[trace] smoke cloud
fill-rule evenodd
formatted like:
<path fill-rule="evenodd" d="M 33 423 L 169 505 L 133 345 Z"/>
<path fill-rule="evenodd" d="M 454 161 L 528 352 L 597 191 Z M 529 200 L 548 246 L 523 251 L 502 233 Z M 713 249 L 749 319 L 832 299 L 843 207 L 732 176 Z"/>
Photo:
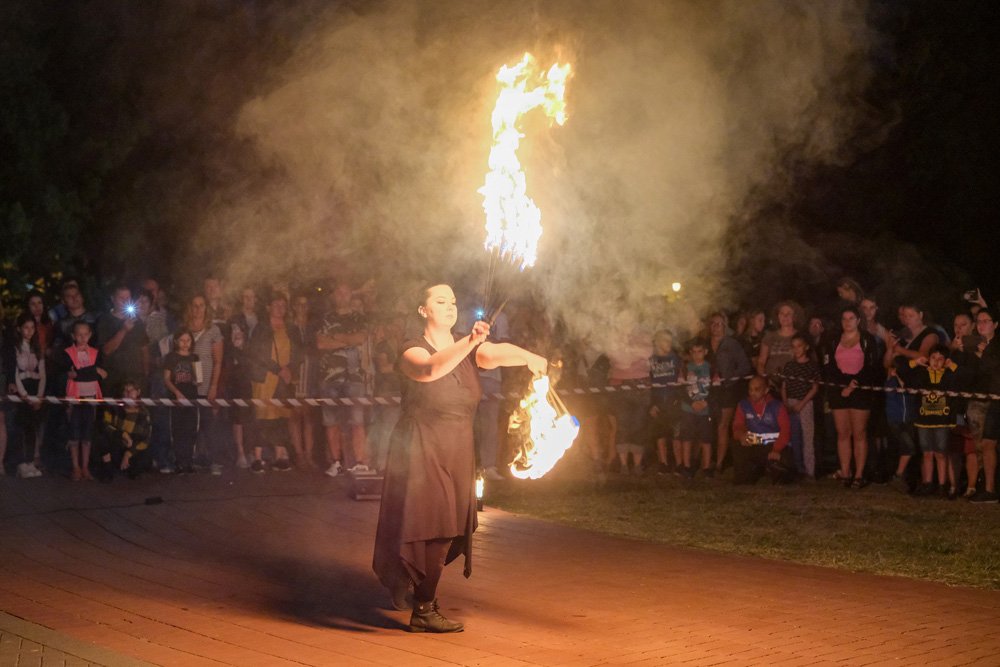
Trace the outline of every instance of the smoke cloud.
<path fill-rule="evenodd" d="M 529 289 L 576 334 L 606 340 L 617 337 L 618 313 L 659 303 L 673 281 L 681 281 L 694 307 L 726 301 L 734 286 L 721 281 L 722 268 L 743 252 L 745 236 L 732 234 L 734 223 L 752 221 L 769 203 L 793 198 L 795 178 L 815 165 L 840 164 L 850 157 L 850 139 L 864 115 L 859 99 L 869 79 L 867 56 L 872 40 L 864 2 L 747 2 L 740 0 L 693 2 L 400 2 L 340 5 L 315 14 L 286 58 L 266 72 L 266 85 L 236 112 L 234 132 L 247 151 L 247 166 L 235 172 L 202 211 L 205 235 L 234 249 L 230 279 L 237 282 L 291 269 L 299 276 L 322 277 L 347 272 L 376 276 L 383 290 L 408 295 L 411 282 L 430 277 L 464 280 L 474 290 L 485 275 L 481 187 L 490 143 L 490 114 L 496 97 L 495 71 L 531 51 L 544 66 L 557 60 L 572 62 L 565 127 L 549 127 L 541 115 L 526 117 L 520 157 L 545 230 L 536 267 L 506 285 L 509 291 Z M 823 271 L 823 260 L 786 225 L 770 225 L 766 246 L 787 248 L 805 270 Z"/>

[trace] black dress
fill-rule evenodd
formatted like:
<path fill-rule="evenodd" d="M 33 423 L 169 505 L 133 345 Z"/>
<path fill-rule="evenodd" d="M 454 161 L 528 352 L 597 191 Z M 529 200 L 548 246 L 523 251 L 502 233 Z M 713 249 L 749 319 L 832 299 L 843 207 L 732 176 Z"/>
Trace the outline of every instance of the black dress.
<path fill-rule="evenodd" d="M 402 414 L 391 436 L 374 551 L 373 568 L 383 585 L 390 588 L 405 574 L 418 586 L 426 574 L 425 541 L 451 538 L 452 542 L 445 563 L 449 563 L 461 554 L 465 556 L 464 575 L 471 575 L 471 537 L 477 526 L 476 503 L 474 490 L 475 458 L 473 435 L 474 417 L 482 394 L 473 351 L 447 375 L 432 382 L 417 382 L 405 377 L 403 391 Z M 404 342 L 399 354 L 412 347 L 421 347 L 433 354 L 436 350 L 423 338 Z"/>

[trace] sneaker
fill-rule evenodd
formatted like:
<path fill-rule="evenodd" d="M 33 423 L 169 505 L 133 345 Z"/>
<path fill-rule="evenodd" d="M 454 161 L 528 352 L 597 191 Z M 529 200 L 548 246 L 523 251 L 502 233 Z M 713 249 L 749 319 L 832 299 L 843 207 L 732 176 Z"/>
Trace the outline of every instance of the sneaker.
<path fill-rule="evenodd" d="M 956 487 L 950 487 L 947 494 L 946 499 L 950 501 L 955 501 L 958 497 L 958 491 Z"/>
<path fill-rule="evenodd" d="M 664 463 L 659 463 L 657 469 L 657 475 L 665 475 L 669 473 L 669 467 Z"/>
<path fill-rule="evenodd" d="M 370 470 L 367 465 L 359 463 L 354 466 L 347 470 L 353 475 L 362 474 L 369 474 Z"/>
<path fill-rule="evenodd" d="M 976 487 L 973 485 L 967 488 L 961 497 L 966 500 L 970 499 L 976 495 L 977 491 Z"/>
<path fill-rule="evenodd" d="M 22 478 L 30 478 L 34 476 L 30 469 L 30 464 L 26 463 L 22 463 L 17 466 L 17 477 Z"/>
<path fill-rule="evenodd" d="M 223 466 L 220 464 L 212 464 L 210 467 L 210 471 L 211 475 L 216 476 L 221 476 L 223 471 Z"/>
<path fill-rule="evenodd" d="M 970 503 L 979 504 L 994 503 L 994 504 L 998 502 L 998 496 L 996 492 L 989 492 L 982 490 L 975 493 L 969 500 Z"/>
<path fill-rule="evenodd" d="M 264 461 L 258 459 L 253 461 L 250 466 L 251 472 L 259 474 L 264 473 L 266 469 Z"/>
<path fill-rule="evenodd" d="M 272 464 L 272 469 L 276 471 L 283 472 L 292 471 L 292 465 L 288 459 L 279 459 Z"/>
<path fill-rule="evenodd" d="M 902 494 L 909 494 L 910 490 L 909 486 L 904 477 L 900 475 L 893 475 L 889 481 L 890 487 Z"/>
<path fill-rule="evenodd" d="M 245 457 L 241 457 L 237 460 L 236 465 L 237 469 L 247 470 L 251 465 Z"/>
<path fill-rule="evenodd" d="M 177 470 L 171 465 L 167 464 L 159 467 L 159 472 L 162 474 L 174 474 Z"/>
<path fill-rule="evenodd" d="M 334 461 L 330 466 L 325 472 L 326 475 L 332 477 L 337 477 L 342 471 L 342 464 L 338 461 Z"/>
<path fill-rule="evenodd" d="M 28 466 L 28 471 L 29 475 L 28 476 L 33 478 L 42 476 L 42 473 L 34 462 L 25 464 Z"/>
<path fill-rule="evenodd" d="M 862 489 L 868 486 L 869 482 L 866 478 L 862 477 L 856 477 L 853 481 L 850 488 L 858 489 Z"/>
<path fill-rule="evenodd" d="M 486 480 L 493 481 L 502 481 L 505 479 L 496 467 L 491 466 L 485 469 L 483 475 Z"/>
<path fill-rule="evenodd" d="M 924 497 L 934 495 L 936 490 L 935 486 L 931 483 L 924 482 L 917 486 L 912 495 L 916 497 Z"/>

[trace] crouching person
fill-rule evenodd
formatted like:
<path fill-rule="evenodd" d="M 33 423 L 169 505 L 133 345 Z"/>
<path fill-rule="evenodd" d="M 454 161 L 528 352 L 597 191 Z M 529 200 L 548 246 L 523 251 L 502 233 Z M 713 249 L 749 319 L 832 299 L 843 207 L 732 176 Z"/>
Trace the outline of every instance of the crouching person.
<path fill-rule="evenodd" d="M 790 420 L 785 406 L 778 400 L 769 395 L 767 382 L 763 377 L 757 376 L 750 380 L 748 396 L 740 401 L 735 412 L 733 424 L 733 434 L 738 445 L 733 448 L 734 484 L 754 484 L 767 472 L 774 483 L 787 483 L 793 480 L 795 468 L 790 449 Z"/>
<path fill-rule="evenodd" d="M 104 427 L 105 431 L 100 454 L 101 463 L 99 477 L 100 481 L 111 482 L 116 467 L 133 479 L 141 473 L 150 470 L 151 460 L 149 446 L 151 431 L 150 414 L 146 407 L 136 404 L 126 404 L 107 410 L 104 414 Z M 137 401 L 141 395 L 138 382 L 127 380 L 123 387 L 124 398 Z"/>

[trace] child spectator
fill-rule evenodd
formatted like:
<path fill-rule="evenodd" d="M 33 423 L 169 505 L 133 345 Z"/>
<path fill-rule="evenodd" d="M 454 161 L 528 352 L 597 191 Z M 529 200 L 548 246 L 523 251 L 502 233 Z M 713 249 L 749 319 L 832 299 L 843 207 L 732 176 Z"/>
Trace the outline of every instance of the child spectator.
<path fill-rule="evenodd" d="M 781 372 L 782 376 L 781 395 L 789 415 L 791 427 L 791 446 L 797 472 L 811 479 L 815 478 L 814 416 L 813 401 L 819 388 L 820 371 L 818 365 L 811 355 L 811 348 L 806 335 L 796 333 L 792 339 L 793 360 L 785 364 Z"/>
<path fill-rule="evenodd" d="M 950 432 L 957 424 L 954 398 L 947 396 L 945 392 L 960 390 L 960 378 L 958 366 L 948 358 L 949 350 L 947 346 L 938 344 L 931 349 L 928 357 L 920 357 L 909 362 L 907 374 L 910 386 L 923 390 L 920 395 L 920 406 L 914 421 L 920 446 L 923 452 L 922 469 L 922 482 L 913 495 L 930 496 L 935 492 L 934 471 L 936 466 L 939 489 L 942 496 L 958 497 L 956 485 L 949 487 L 946 480 Z"/>
<path fill-rule="evenodd" d="M 78 319 L 73 325 L 72 332 L 73 345 L 64 350 L 70 366 L 67 375 L 66 397 L 70 398 L 83 399 L 102 399 L 100 380 L 107 378 L 107 373 L 99 364 L 98 350 L 88 344 L 93 334 L 91 323 Z M 93 480 L 89 469 L 91 436 L 96 414 L 96 406 L 92 404 L 74 404 L 69 407 L 69 428 L 68 445 L 72 461 L 72 480 L 77 481 L 82 479 Z"/>
<path fill-rule="evenodd" d="M 733 450 L 734 484 L 754 484 L 768 471 L 774 483 L 786 483 L 790 481 L 793 470 L 790 451 L 787 446 L 790 441 L 790 422 L 788 413 L 781 402 L 771 397 L 768 391 L 768 381 L 758 376 L 751 379 L 748 390 L 748 397 L 739 402 L 734 416 L 733 435 L 739 445 Z"/>
<path fill-rule="evenodd" d="M 22 478 L 40 477 L 40 452 L 42 437 L 43 414 L 42 410 L 44 405 L 41 401 L 45 394 L 46 375 L 44 355 L 39 345 L 35 319 L 30 312 L 24 312 L 16 319 L 16 339 L 8 349 L 9 359 L 7 365 L 11 370 L 15 393 L 25 402 L 17 407 L 16 418 L 23 441 L 21 460 L 17 468 L 18 476 Z"/>
<path fill-rule="evenodd" d="M 138 404 L 127 404 L 106 411 L 104 415 L 105 436 L 101 456 L 101 469 L 98 477 L 101 481 L 110 482 L 114 474 L 114 464 L 118 463 L 119 469 L 127 474 L 129 478 L 134 479 L 142 472 L 148 470 L 151 462 L 149 456 L 149 440 L 151 432 L 150 412 L 143 406 Z M 138 401 L 141 395 L 140 385 L 135 380 L 127 380 L 123 386 L 124 398 Z"/>
<path fill-rule="evenodd" d="M 199 371 L 198 373 L 199 357 L 193 353 L 194 338 L 188 329 L 181 328 L 174 335 L 174 350 L 166 355 L 163 361 L 164 384 L 172 397 L 179 401 L 197 399 L 198 393 Z M 194 448 L 198 433 L 198 407 L 176 406 L 171 411 L 170 425 L 172 442 L 175 452 L 178 473 L 189 474 L 194 472 L 193 463 Z"/>
<path fill-rule="evenodd" d="M 711 455 L 711 445 L 713 434 L 708 402 L 709 389 L 711 384 L 711 367 L 707 360 L 708 343 L 703 340 L 697 338 L 688 345 L 689 360 L 686 366 L 684 376 L 687 391 L 681 402 L 680 440 L 681 444 L 681 475 L 690 479 L 694 477 L 694 471 L 692 465 L 692 445 L 696 443 L 700 446 L 702 472 L 707 477 L 712 477 L 714 473 Z"/>
<path fill-rule="evenodd" d="M 650 395 L 651 400 L 649 410 L 651 434 L 656 441 L 658 460 L 658 474 L 665 474 L 669 472 L 667 442 L 675 442 L 678 424 L 677 403 L 677 386 L 653 386 Z M 676 385 L 680 376 L 681 366 L 681 359 L 673 350 L 673 334 L 668 330 L 664 329 L 656 332 L 653 339 L 654 351 L 649 360 L 650 378 L 653 385 Z M 675 464 L 680 466 L 679 459 L 675 455 Z"/>
<path fill-rule="evenodd" d="M 894 445 L 898 459 L 897 466 L 890 482 L 894 488 L 903 493 L 911 493 L 913 486 L 907 478 L 908 465 L 916 450 L 916 439 L 913 426 L 913 421 L 916 410 L 915 397 L 897 390 L 904 389 L 908 386 L 899 376 L 895 367 L 889 367 L 886 381 L 885 412 L 890 444 Z"/>

